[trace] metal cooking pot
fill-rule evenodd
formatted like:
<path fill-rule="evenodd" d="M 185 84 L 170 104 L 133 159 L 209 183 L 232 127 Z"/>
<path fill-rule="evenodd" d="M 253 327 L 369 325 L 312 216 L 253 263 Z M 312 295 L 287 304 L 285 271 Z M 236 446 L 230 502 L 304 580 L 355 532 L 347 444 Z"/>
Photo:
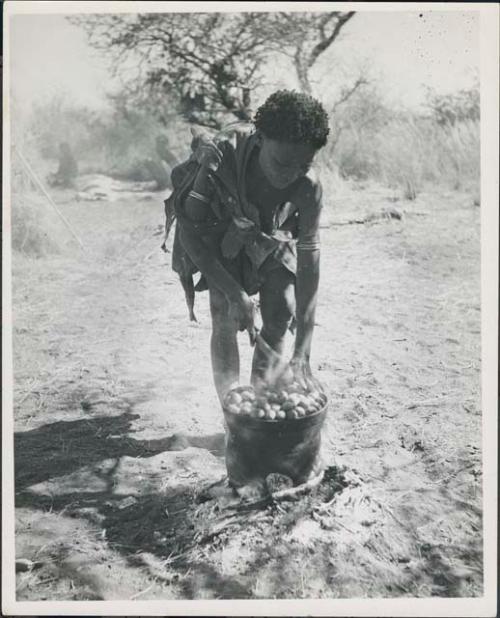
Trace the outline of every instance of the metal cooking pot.
<path fill-rule="evenodd" d="M 226 465 L 229 481 L 234 487 L 241 487 L 253 481 L 265 479 L 269 473 L 279 473 L 290 477 L 295 485 L 300 485 L 308 479 L 312 472 L 317 473 L 322 465 L 320 452 L 321 442 L 321 430 L 327 414 L 328 401 L 324 406 L 314 414 L 291 420 L 276 420 L 258 419 L 243 415 L 238 415 L 224 410 L 226 434 Z"/>

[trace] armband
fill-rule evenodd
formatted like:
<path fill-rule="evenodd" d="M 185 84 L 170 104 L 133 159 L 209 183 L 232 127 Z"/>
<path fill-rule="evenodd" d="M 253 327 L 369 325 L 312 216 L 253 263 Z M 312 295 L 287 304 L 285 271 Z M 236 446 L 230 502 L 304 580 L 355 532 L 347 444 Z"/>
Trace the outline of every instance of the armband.
<path fill-rule="evenodd" d="M 298 250 L 307 251 L 312 251 L 319 250 L 320 248 L 320 241 L 318 240 L 312 240 L 308 241 L 306 240 L 304 241 L 299 241 L 297 244 L 297 248 Z"/>

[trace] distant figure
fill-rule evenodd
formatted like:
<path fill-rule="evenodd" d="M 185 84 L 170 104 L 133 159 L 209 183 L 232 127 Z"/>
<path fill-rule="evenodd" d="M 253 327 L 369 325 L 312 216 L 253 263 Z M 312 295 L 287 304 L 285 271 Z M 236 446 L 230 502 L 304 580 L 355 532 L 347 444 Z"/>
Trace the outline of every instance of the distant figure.
<path fill-rule="evenodd" d="M 163 161 L 151 158 L 149 158 L 143 161 L 143 166 L 147 171 L 149 175 L 156 183 L 156 190 L 163 191 L 168 188 L 171 188 L 170 176 L 167 167 L 163 162 Z"/>
<path fill-rule="evenodd" d="M 156 139 L 156 152 L 161 161 L 165 162 L 169 167 L 170 171 L 180 163 L 180 162 L 171 150 L 169 146 L 168 139 L 165 135 L 159 135 Z"/>
<path fill-rule="evenodd" d="M 158 190 L 172 189 L 170 180 L 172 169 L 178 165 L 179 161 L 170 149 L 168 139 L 165 135 L 158 135 L 155 141 L 156 158 L 149 158 L 144 161 L 144 165 L 149 174 L 156 182 Z"/>
<path fill-rule="evenodd" d="M 68 142 L 64 142 L 59 144 L 59 165 L 57 173 L 49 175 L 48 181 L 51 186 L 70 187 L 74 186 L 74 182 L 78 174 L 78 167 Z"/>

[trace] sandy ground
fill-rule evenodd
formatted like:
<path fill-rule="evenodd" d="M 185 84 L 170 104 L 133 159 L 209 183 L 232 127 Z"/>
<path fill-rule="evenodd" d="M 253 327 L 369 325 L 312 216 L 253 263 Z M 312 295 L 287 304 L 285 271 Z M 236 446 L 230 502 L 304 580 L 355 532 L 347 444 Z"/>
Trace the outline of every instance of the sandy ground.
<path fill-rule="evenodd" d="M 481 476 L 479 210 L 465 194 L 421 194 L 415 202 L 398 201 L 387 191 L 369 188 L 339 196 L 323 218 L 322 278 L 313 351 L 313 369 L 330 394 L 330 411 L 324 433 L 324 452 L 329 467 L 322 485 L 310 497 L 228 517 L 218 502 L 203 493 L 206 487 L 224 476 L 223 425 L 210 374 L 208 341 L 210 328 L 206 293 L 197 299 L 198 324 L 189 323 L 182 290 L 170 268 L 170 255 L 160 252 L 162 216 L 161 195 L 154 199 L 83 203 L 62 194 L 56 199 L 87 247 L 84 255 L 69 239 L 63 254 L 36 259 L 15 254 L 13 268 L 15 396 L 16 555 L 31 567 L 17 575 L 17 600 L 284 598 L 476 596 L 482 594 L 482 509 Z M 251 351 L 245 336 L 241 335 L 244 376 L 248 377 Z M 402 219 L 382 215 L 395 208 Z"/>

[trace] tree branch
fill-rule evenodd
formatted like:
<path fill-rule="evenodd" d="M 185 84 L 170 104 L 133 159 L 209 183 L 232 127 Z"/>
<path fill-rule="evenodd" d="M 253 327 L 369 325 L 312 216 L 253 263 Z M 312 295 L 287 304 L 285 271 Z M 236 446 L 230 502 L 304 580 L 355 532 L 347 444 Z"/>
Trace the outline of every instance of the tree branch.
<path fill-rule="evenodd" d="M 354 11 L 343 14 L 337 14 L 337 21 L 331 34 L 314 46 L 309 55 L 307 62 L 307 65 L 310 69 L 316 61 L 320 54 L 324 52 L 335 40 L 339 34 L 343 26 L 355 15 Z"/>
<path fill-rule="evenodd" d="M 338 107 L 345 102 L 355 93 L 357 89 L 364 85 L 367 85 L 369 82 L 365 77 L 361 76 L 356 79 L 352 87 L 343 90 L 339 99 L 334 103 L 332 107 L 332 111 L 335 112 Z"/>

